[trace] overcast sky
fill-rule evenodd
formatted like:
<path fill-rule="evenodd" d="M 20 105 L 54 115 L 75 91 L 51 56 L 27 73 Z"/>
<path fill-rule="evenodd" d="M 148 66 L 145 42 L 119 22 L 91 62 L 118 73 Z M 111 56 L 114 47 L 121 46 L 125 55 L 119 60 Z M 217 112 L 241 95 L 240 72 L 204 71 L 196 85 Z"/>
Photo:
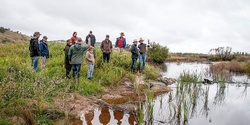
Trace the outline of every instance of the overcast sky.
<path fill-rule="evenodd" d="M 208 53 L 211 48 L 224 47 L 232 47 L 233 51 L 247 52 L 250 53 L 250 0 L 0 0 L 0 26 L 9 28 L 15 31 L 19 31 L 30 36 L 36 31 L 40 31 L 44 35 L 48 36 L 49 40 L 64 40 L 69 39 L 74 31 L 78 31 L 78 36 L 85 38 L 89 31 L 92 30 L 98 41 L 102 41 L 108 33 L 112 42 L 115 42 L 115 38 L 118 37 L 120 32 L 124 32 L 127 39 L 128 43 L 132 43 L 133 39 L 138 39 L 141 37 L 147 41 L 149 39 L 169 48 L 171 52 L 181 52 Z"/>

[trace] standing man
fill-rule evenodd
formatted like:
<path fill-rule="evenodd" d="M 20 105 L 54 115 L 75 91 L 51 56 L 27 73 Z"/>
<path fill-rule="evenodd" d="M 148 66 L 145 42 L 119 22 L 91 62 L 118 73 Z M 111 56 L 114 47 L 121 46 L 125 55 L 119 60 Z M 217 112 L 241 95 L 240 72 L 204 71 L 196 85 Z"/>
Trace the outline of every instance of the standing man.
<path fill-rule="evenodd" d="M 48 39 L 47 36 L 43 36 L 43 38 L 40 42 L 40 50 L 42 58 L 42 69 L 46 69 L 45 68 L 47 64 L 47 60 L 49 57 L 49 52 L 47 40 Z"/>
<path fill-rule="evenodd" d="M 138 46 L 140 55 L 139 59 L 139 63 L 138 68 L 140 71 L 141 73 L 143 71 L 145 67 L 146 57 L 146 47 L 147 47 L 145 43 L 144 45 L 143 41 L 144 41 L 141 37 L 139 41 L 140 43 Z"/>
<path fill-rule="evenodd" d="M 65 64 L 66 74 L 66 78 L 70 79 L 70 74 L 71 68 L 72 68 L 70 63 L 69 62 L 68 54 L 69 50 L 72 45 L 72 43 L 71 39 L 69 39 L 66 41 L 67 43 L 64 49 L 65 55 Z"/>
<path fill-rule="evenodd" d="M 35 32 L 33 35 L 32 39 L 31 37 L 29 48 L 31 60 L 31 65 L 33 69 L 37 72 L 38 70 L 38 64 L 40 53 L 39 45 L 38 40 L 41 34 L 39 32 Z"/>
<path fill-rule="evenodd" d="M 88 69 L 87 78 L 90 80 L 92 80 L 92 75 L 93 73 L 95 60 L 93 52 L 93 48 L 91 45 L 86 53 L 86 57 L 88 65 Z"/>
<path fill-rule="evenodd" d="M 110 59 L 110 54 L 112 51 L 112 43 L 109 39 L 109 35 L 106 35 L 106 36 L 105 40 L 103 40 L 100 47 L 102 51 L 103 55 L 103 62 L 107 61 L 108 64 Z"/>
<path fill-rule="evenodd" d="M 126 46 L 126 38 L 123 37 L 125 36 L 123 32 L 121 32 L 120 35 L 121 36 L 116 39 L 115 47 L 118 47 L 118 51 L 120 52 L 124 52 L 123 51 Z"/>
<path fill-rule="evenodd" d="M 69 58 L 69 61 L 72 66 L 73 76 L 75 78 L 76 73 L 78 78 L 80 77 L 80 73 L 81 65 L 83 62 L 83 57 L 84 51 L 86 51 L 87 50 L 89 46 L 87 45 L 82 45 L 83 43 L 81 42 L 83 42 L 81 38 L 79 37 L 77 40 L 77 41 L 74 45 L 70 47 L 68 54 Z"/>
<path fill-rule="evenodd" d="M 138 42 L 136 39 L 132 42 L 134 43 L 131 48 L 132 57 L 131 55 L 132 59 L 132 61 L 131 72 L 134 73 L 135 71 L 135 66 L 139 55 L 139 51 L 137 47 L 137 42 Z"/>
<path fill-rule="evenodd" d="M 71 41 L 73 45 L 75 44 L 78 39 L 77 34 L 77 32 L 73 32 L 73 34 L 71 38 Z"/>
<path fill-rule="evenodd" d="M 85 40 L 86 44 L 91 45 L 93 47 L 94 47 L 96 40 L 95 36 L 91 33 L 93 32 L 91 30 L 88 35 L 87 35 Z"/>

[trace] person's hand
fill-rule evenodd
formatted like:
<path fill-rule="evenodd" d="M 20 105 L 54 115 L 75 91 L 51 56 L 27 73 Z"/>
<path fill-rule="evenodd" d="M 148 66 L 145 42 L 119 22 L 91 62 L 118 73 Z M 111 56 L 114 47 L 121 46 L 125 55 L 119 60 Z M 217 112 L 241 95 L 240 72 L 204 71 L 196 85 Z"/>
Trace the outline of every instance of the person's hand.
<path fill-rule="evenodd" d="M 69 60 L 69 64 L 72 64 L 71 60 L 70 62 Z"/>

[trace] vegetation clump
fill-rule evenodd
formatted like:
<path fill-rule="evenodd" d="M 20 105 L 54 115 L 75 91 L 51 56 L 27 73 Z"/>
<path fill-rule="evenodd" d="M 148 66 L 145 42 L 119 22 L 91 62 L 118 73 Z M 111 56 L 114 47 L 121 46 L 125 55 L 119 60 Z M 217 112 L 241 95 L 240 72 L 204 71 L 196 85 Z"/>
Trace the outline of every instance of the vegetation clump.
<path fill-rule="evenodd" d="M 169 49 L 166 47 L 162 46 L 158 43 L 156 43 L 154 42 L 150 47 L 147 52 L 147 56 L 148 60 L 153 62 L 156 63 L 161 64 L 165 62 L 165 61 L 169 56 Z"/>

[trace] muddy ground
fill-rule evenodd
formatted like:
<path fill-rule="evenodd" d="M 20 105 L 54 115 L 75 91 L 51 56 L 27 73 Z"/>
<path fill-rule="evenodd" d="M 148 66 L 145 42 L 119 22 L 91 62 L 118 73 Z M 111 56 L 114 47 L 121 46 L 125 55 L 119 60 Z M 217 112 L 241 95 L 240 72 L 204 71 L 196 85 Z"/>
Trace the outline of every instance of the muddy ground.
<path fill-rule="evenodd" d="M 150 81 L 146 83 L 144 81 L 144 77 L 142 76 L 136 76 L 134 83 L 129 79 L 125 78 L 122 79 L 116 87 L 110 88 L 112 87 L 107 87 L 103 88 L 103 92 L 95 95 L 89 96 L 84 96 L 80 95 L 77 93 L 70 93 L 64 98 L 66 99 L 59 99 L 55 100 L 53 105 L 59 110 L 64 112 L 65 116 L 65 118 L 74 118 L 78 119 L 82 116 L 81 115 L 93 110 L 98 107 L 103 106 L 107 106 L 110 108 L 117 109 L 117 108 L 121 110 L 126 112 L 130 112 L 134 110 L 136 106 L 136 102 L 145 100 L 144 94 L 146 90 L 150 90 L 151 91 L 156 95 L 157 95 L 171 91 L 171 90 L 167 85 L 172 83 L 176 81 L 172 80 L 171 82 L 171 79 L 166 82 L 166 79 L 160 79 L 157 81 Z"/>

